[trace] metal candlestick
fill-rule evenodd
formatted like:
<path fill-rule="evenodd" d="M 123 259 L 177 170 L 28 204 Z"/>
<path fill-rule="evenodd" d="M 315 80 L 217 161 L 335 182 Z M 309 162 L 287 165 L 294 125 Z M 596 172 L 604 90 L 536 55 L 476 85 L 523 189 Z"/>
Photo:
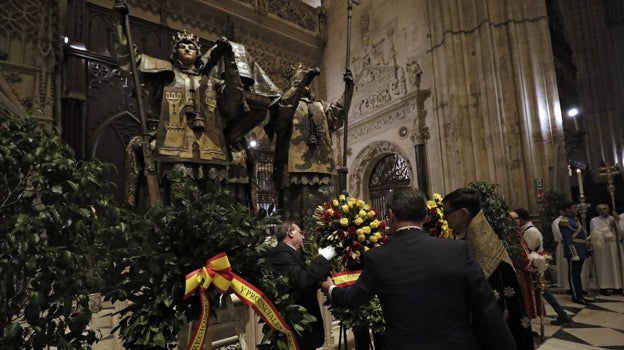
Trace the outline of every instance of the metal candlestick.
<path fill-rule="evenodd" d="M 620 170 L 618 166 L 611 164 L 605 164 L 599 167 L 598 171 L 600 176 L 606 177 L 608 185 L 607 186 L 608 192 L 611 198 L 611 206 L 612 210 L 616 210 L 615 205 L 615 187 L 613 181 L 615 176 L 619 174 Z"/>

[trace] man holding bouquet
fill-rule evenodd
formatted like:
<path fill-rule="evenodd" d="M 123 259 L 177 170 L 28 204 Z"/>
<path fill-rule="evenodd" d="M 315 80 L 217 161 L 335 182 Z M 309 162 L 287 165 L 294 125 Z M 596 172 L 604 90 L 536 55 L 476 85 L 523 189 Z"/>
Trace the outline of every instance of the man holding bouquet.
<path fill-rule="evenodd" d="M 331 300 L 333 307 L 357 307 L 377 295 L 380 300 L 386 323 L 386 331 L 382 342 L 384 349 L 400 350 L 405 349 L 517 349 L 513 337 L 496 302 L 495 296 L 466 242 L 441 239 L 429 236 L 423 232 L 422 225 L 427 215 L 426 198 L 420 190 L 406 186 L 395 188 L 387 201 L 389 229 L 393 232 L 393 239 L 378 248 L 367 251 L 363 256 L 363 271 L 353 286 L 344 288 L 336 287 L 329 277 L 320 288 Z"/>

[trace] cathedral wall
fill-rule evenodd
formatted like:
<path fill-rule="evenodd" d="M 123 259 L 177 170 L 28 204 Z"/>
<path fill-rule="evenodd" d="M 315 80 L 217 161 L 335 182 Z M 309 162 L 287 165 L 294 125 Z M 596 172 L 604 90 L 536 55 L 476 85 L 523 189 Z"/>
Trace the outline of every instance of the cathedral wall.
<path fill-rule="evenodd" d="M 537 210 L 534 181 L 541 181 L 546 189 L 567 190 L 568 184 L 561 115 L 544 1 L 480 1 L 464 0 L 456 2 L 387 0 L 376 2 L 364 2 L 353 8 L 351 63 L 357 85 L 350 116 L 349 145 L 351 152 L 348 163 L 372 140 L 389 139 L 410 156 L 410 164 L 415 164 L 414 145 L 425 144 L 427 152 L 427 169 L 414 167 L 414 180 L 426 175 L 429 179 L 429 192 L 445 193 L 474 181 L 484 181 L 501 185 L 500 190 L 513 206 L 525 206 Z M 347 11 L 343 1 L 328 1 L 328 31 L 337 34 L 329 37 L 325 58 L 328 74 L 327 88 L 330 99 L 339 93 L 339 73 L 344 65 L 338 52 L 344 51 Z M 396 131 L 407 126 L 411 137 L 399 138 Z"/>
<path fill-rule="evenodd" d="M 580 109 L 579 122 L 580 127 L 587 132 L 587 155 L 582 153 L 578 156 L 586 157 L 593 174 L 598 174 L 601 162 L 624 165 L 624 72 L 619 68 L 624 58 L 624 3 L 617 1 L 589 2 L 576 4 L 561 3 L 567 20 L 564 24 L 575 55 L 575 63 L 578 69 L 577 79 L 579 95 L 575 105 Z M 606 177 L 594 176 L 597 181 L 606 182 Z"/>

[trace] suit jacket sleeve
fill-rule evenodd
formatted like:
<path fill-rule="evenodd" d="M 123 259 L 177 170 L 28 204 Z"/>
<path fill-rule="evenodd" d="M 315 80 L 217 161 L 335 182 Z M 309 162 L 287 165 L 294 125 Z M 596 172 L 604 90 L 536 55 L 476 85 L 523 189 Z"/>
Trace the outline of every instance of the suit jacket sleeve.
<path fill-rule="evenodd" d="M 480 266 L 476 261 L 468 246 L 464 244 L 466 275 L 469 284 L 468 288 L 470 297 L 470 305 L 473 327 L 476 337 L 484 349 L 508 349 L 512 350 L 516 349 L 515 341 L 509 328 L 496 301 L 494 294 Z"/>
<path fill-rule="evenodd" d="M 293 250 L 292 252 L 285 249 L 272 253 L 270 260 L 274 269 L 278 272 L 287 276 L 291 285 L 301 290 L 308 290 L 318 288 L 319 283 L 323 281 L 329 274 L 331 267 L 331 263 L 322 256 L 317 256 L 308 267 L 300 260 L 299 253 Z"/>
<path fill-rule="evenodd" d="M 362 305 L 372 298 L 375 294 L 373 280 L 370 271 L 366 269 L 366 266 L 374 266 L 372 263 L 368 262 L 368 256 L 364 255 L 364 269 L 353 286 L 341 288 L 337 287 L 332 290 L 331 301 L 333 306 L 340 307 L 356 307 Z"/>

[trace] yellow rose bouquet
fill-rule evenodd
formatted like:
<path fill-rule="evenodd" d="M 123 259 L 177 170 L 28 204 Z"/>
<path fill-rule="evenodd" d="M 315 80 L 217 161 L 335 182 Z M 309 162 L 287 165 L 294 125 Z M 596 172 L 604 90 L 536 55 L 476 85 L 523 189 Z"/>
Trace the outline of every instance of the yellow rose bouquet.
<path fill-rule="evenodd" d="M 353 277 L 358 275 L 349 273 L 361 269 L 362 256 L 369 250 L 383 245 L 389 238 L 385 231 L 386 227 L 385 222 L 377 217 L 377 213 L 370 205 L 359 199 L 341 195 L 336 198 L 317 207 L 313 215 L 316 225 L 314 238 L 320 246 L 334 246 L 338 255 L 333 261 L 333 273 L 344 273 Z M 379 299 L 375 297 L 368 303 L 356 309 L 338 308 L 332 308 L 332 313 L 346 328 L 367 329 L 372 329 L 378 332 L 383 332 L 385 325 Z M 339 284 L 335 275 L 334 277 L 335 284 Z"/>
<path fill-rule="evenodd" d="M 452 231 L 448 226 L 448 224 L 444 217 L 442 201 L 443 197 L 439 194 L 435 193 L 434 192 L 433 199 L 427 201 L 428 214 L 423 225 L 423 229 L 428 235 L 441 238 L 447 238 L 451 237 Z"/>
<path fill-rule="evenodd" d="M 338 254 L 336 267 L 344 269 L 355 269 L 360 268 L 362 254 L 368 250 L 380 246 L 389 239 L 385 231 L 385 222 L 378 219 L 376 211 L 363 201 L 355 198 L 347 198 L 344 194 L 316 208 L 313 218 L 316 222 L 316 235 L 320 246 L 332 245 Z"/>

